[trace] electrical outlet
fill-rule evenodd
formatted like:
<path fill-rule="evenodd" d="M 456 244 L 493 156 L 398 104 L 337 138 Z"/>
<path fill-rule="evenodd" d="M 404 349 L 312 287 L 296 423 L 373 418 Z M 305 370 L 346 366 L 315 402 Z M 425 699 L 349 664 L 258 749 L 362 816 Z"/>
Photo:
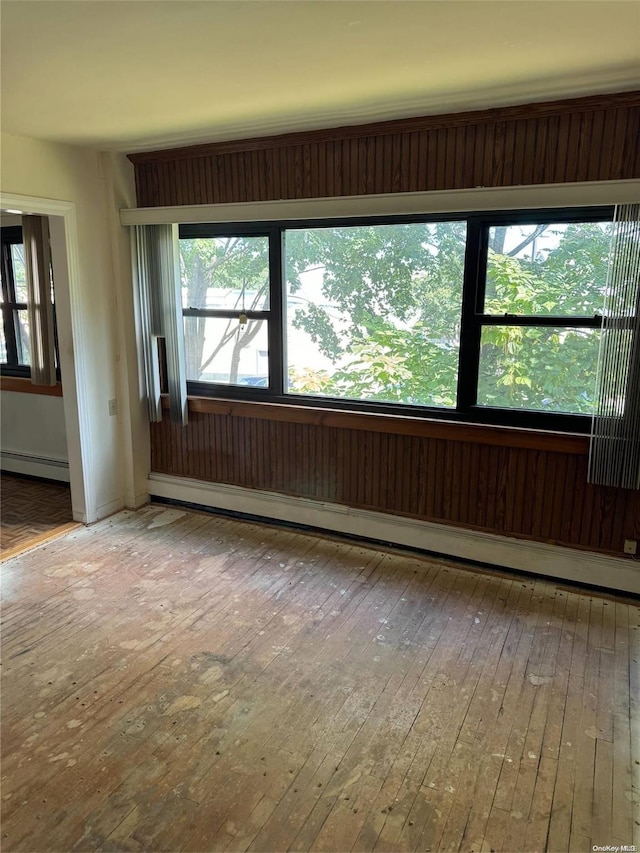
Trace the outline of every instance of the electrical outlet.
<path fill-rule="evenodd" d="M 116 416 L 117 414 L 117 403 L 116 399 L 111 399 L 113 400 L 109 400 L 108 404 L 109 414 L 111 416 Z"/>
<path fill-rule="evenodd" d="M 623 548 L 625 554 L 633 555 L 637 555 L 637 544 L 638 546 L 637 540 L 626 539 L 624 542 L 624 550 Z"/>

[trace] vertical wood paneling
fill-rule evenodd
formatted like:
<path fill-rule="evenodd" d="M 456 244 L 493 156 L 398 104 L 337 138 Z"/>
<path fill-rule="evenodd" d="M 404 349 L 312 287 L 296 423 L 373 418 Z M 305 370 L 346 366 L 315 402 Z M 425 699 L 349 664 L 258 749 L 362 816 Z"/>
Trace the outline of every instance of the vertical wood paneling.
<path fill-rule="evenodd" d="M 537 127 L 537 121 L 532 119 L 525 122 L 519 130 L 523 137 L 524 143 L 524 149 L 522 158 L 517 165 L 518 169 L 518 178 L 517 183 L 528 185 L 534 183 L 534 178 L 537 166 L 536 133 Z"/>
<path fill-rule="evenodd" d="M 490 124 L 484 130 L 484 160 L 482 168 L 481 181 L 481 185 L 492 187 L 497 185 L 494 170 L 494 149 L 496 130 L 495 124 Z"/>
<path fill-rule="evenodd" d="M 549 137 L 549 118 L 543 117 L 536 122 L 536 147 L 535 164 L 533 182 L 538 184 L 545 182 L 545 167 L 549 150 L 554 148 L 554 140 Z"/>
<path fill-rule="evenodd" d="M 462 482 L 462 476 L 467 477 L 467 487 L 458 489 L 460 500 L 458 516 L 455 520 L 458 522 L 462 522 L 470 517 L 470 502 L 472 481 L 471 472 L 471 446 L 467 441 L 461 444 L 460 470 L 458 482 Z"/>
<path fill-rule="evenodd" d="M 151 462 L 153 471 L 287 493 L 535 539 L 622 554 L 623 538 L 640 538 L 640 493 L 605 489 L 586 484 L 586 457 L 572 455 L 300 424 L 293 424 L 195 412 L 184 430 L 165 421 L 151 426 Z M 281 139 L 253 140 L 133 156 L 136 188 L 139 206 L 222 203 L 297 198 L 636 178 L 640 177 L 640 92 L 543 105 L 539 104 L 454 116 L 442 116 L 294 135 Z"/>
<path fill-rule="evenodd" d="M 496 469 L 496 497 L 495 499 L 496 511 L 494 522 L 494 528 L 498 531 L 502 532 L 505 528 L 506 506 L 509 477 L 509 471 L 510 455 L 506 448 L 497 448 L 498 459 Z"/>
<path fill-rule="evenodd" d="M 640 178 L 640 93 L 629 93 L 473 113 L 431 117 L 278 137 L 131 155 L 135 168 L 137 198 L 140 206 L 218 203 L 468 188 L 473 187 Z"/>
<path fill-rule="evenodd" d="M 640 173 L 640 145 L 638 145 L 638 138 L 640 138 L 640 110 L 631 110 L 632 117 L 629 123 L 629 134 L 628 147 L 627 151 L 629 159 L 632 164 L 631 169 L 634 174 Z"/>
<path fill-rule="evenodd" d="M 493 185 L 497 186 L 504 185 L 505 161 L 505 126 L 504 122 L 499 122 L 495 124 L 495 132 L 492 149 L 493 148 L 492 154 L 493 160 L 492 167 Z"/>
<path fill-rule="evenodd" d="M 515 159 L 516 124 L 512 121 L 506 122 L 504 141 L 504 157 L 503 180 L 503 185 L 511 185 L 513 182 L 513 171 Z"/>
<path fill-rule="evenodd" d="M 445 189 L 448 184 L 447 144 L 447 129 L 443 128 L 435 131 L 437 142 L 437 157 L 435 165 L 436 171 L 436 181 L 435 188 L 439 190 Z"/>
<path fill-rule="evenodd" d="M 167 414 L 161 423 L 151 425 L 151 470 L 163 473 L 296 495 L 510 535 L 622 554 L 624 538 L 640 538 L 640 492 L 586 485 L 586 456 L 365 431 L 193 412 L 187 428 L 171 424 Z"/>
<path fill-rule="evenodd" d="M 291 149 L 283 148 L 276 152 L 279 156 L 279 180 L 277 188 L 277 198 L 294 198 L 294 179 L 293 170 L 290 166 L 291 154 Z"/>

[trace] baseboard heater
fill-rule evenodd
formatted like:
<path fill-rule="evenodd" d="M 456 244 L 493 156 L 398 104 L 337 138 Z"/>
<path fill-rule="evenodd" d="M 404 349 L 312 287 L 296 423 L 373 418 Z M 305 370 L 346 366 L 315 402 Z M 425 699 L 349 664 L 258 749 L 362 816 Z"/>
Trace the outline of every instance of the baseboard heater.
<path fill-rule="evenodd" d="M 147 482 L 150 496 L 212 510 L 221 510 L 343 534 L 375 542 L 384 542 L 481 565 L 514 570 L 640 596 L 640 566 L 636 561 L 576 549 L 429 522 L 309 499 L 156 473 L 151 473 Z"/>
<path fill-rule="evenodd" d="M 16 473 L 56 480 L 69 483 L 69 466 L 68 461 L 56 458 L 3 450 L 0 454 L 0 469 L 8 473 Z"/>

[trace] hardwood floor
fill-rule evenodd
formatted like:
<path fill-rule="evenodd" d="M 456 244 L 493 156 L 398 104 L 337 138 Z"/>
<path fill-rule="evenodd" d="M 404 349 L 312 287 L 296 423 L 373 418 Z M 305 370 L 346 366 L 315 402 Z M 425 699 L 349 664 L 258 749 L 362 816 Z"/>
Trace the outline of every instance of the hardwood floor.
<path fill-rule="evenodd" d="M 135 513 L 125 512 L 6 562 L 3 567 L 2 844 L 3 851 L 72 851 L 357 850 L 591 851 L 593 845 L 640 845 L 639 783 L 640 609 L 628 600 L 602 597 L 547 581 L 472 572 L 454 564 L 155 505 Z"/>
<path fill-rule="evenodd" d="M 0 479 L 1 512 L 0 517 L 0 551 L 3 558 L 10 556 L 47 538 L 61 529 L 70 529 L 73 524 L 70 489 L 68 484 L 26 478 L 2 472 Z"/>

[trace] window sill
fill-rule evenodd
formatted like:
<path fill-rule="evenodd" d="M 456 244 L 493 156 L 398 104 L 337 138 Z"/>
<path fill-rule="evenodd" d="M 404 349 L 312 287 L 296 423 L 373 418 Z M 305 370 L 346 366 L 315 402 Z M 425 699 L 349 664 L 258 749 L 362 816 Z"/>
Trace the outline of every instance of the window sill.
<path fill-rule="evenodd" d="M 291 404 L 256 401 L 248 402 L 228 399 L 188 396 L 188 409 L 190 413 L 215 414 L 291 423 L 302 423 L 311 425 L 439 439 L 497 446 L 556 452 L 582 456 L 588 454 L 589 436 L 580 434 L 467 423 L 393 415 L 344 411 Z M 162 403 L 164 410 L 169 408 L 168 397 L 163 394 Z"/>
<path fill-rule="evenodd" d="M 30 378 L 14 377 L 3 375 L 0 378 L 0 391 L 6 391 L 59 397 L 63 397 L 62 386 L 58 381 L 55 386 L 42 386 L 32 384 Z"/>

